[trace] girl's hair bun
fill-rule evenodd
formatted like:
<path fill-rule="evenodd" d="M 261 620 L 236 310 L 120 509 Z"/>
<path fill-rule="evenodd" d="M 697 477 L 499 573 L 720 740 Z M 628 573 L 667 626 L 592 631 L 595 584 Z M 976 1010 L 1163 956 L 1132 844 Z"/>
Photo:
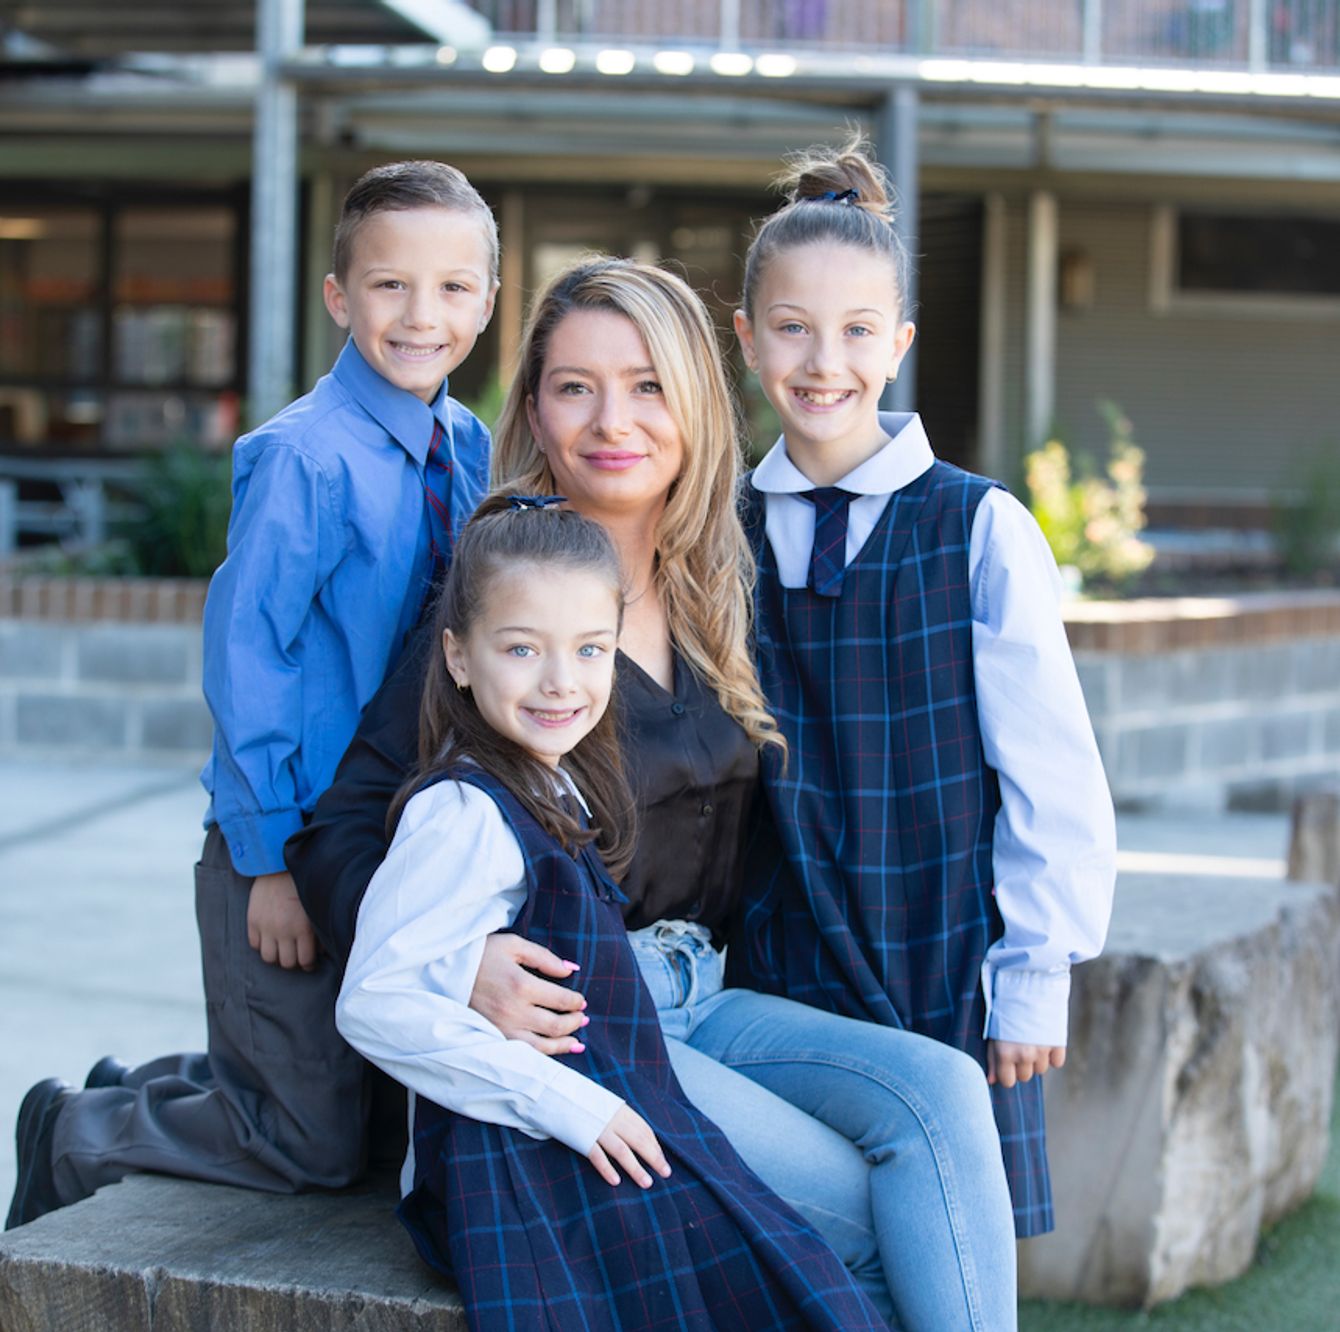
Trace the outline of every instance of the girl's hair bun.
<path fill-rule="evenodd" d="M 852 203 L 892 224 L 894 219 L 892 193 L 884 170 L 874 158 L 869 143 L 857 132 L 838 148 L 822 145 L 802 150 L 789 156 L 776 184 L 785 193 L 788 204 L 807 201 Z"/>
<path fill-rule="evenodd" d="M 776 184 L 786 192 L 787 202 L 759 224 L 746 256 L 742 305 L 747 316 L 753 318 L 754 302 L 764 270 L 781 252 L 814 244 L 846 244 L 881 255 L 888 259 L 900 303 L 910 288 L 911 265 L 906 246 L 895 225 L 893 193 L 887 177 L 866 140 L 854 131 L 840 147 L 816 146 L 789 156 Z"/>

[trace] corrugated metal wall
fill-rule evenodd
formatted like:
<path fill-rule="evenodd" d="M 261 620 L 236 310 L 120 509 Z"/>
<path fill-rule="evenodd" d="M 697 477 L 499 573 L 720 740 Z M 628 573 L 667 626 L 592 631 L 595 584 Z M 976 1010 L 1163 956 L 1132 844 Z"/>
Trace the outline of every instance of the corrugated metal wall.
<path fill-rule="evenodd" d="M 917 325 L 917 403 L 938 456 L 967 468 L 978 468 L 978 401 L 983 209 L 980 198 L 958 195 L 928 194 L 922 197 L 920 213 L 921 234 L 920 253 L 912 257 L 919 276 L 918 307 L 911 315 Z"/>
<path fill-rule="evenodd" d="M 1005 345 L 1002 393 L 1005 420 L 1003 430 L 1006 456 L 1015 462 L 1015 471 L 998 477 L 1022 495 L 1022 455 L 1042 442 L 1025 438 L 1025 406 L 1027 375 L 1026 346 L 1027 216 L 1026 201 L 1012 201 L 1007 206 L 1005 254 Z"/>
<path fill-rule="evenodd" d="M 1209 496 L 1267 499 L 1301 482 L 1300 463 L 1326 445 L 1340 458 L 1340 318 L 1293 318 L 1275 313 L 1152 311 L 1149 296 L 1152 208 L 1143 204 L 1062 202 L 1060 206 L 1060 250 L 1081 250 L 1093 260 L 1096 295 L 1091 309 L 1058 312 L 1055 419 L 1067 442 L 1100 458 L 1106 454 L 1106 430 L 1094 404 L 1103 397 L 1117 401 L 1134 424 L 1136 437 L 1147 453 L 1146 480 L 1152 492 L 1205 490 Z M 1022 328 L 1022 293 L 1013 275 L 1022 271 L 1023 211 L 1014 205 L 1011 216 L 1011 326 Z M 1023 364 L 1008 370 L 1017 394 Z"/>

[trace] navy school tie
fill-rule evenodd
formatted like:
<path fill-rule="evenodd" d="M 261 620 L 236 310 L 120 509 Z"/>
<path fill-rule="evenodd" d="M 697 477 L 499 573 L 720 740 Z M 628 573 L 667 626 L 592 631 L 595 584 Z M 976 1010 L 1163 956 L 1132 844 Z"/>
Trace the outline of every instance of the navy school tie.
<path fill-rule="evenodd" d="M 838 487 L 824 487 L 801 493 L 802 497 L 811 501 L 815 508 L 815 529 L 809 569 L 808 586 L 819 595 L 836 599 L 841 593 L 845 567 L 849 504 L 855 495 Z"/>
<path fill-rule="evenodd" d="M 423 477 L 425 496 L 428 511 L 432 578 L 435 585 L 443 570 L 453 544 L 451 509 L 452 479 L 452 462 L 445 445 L 445 433 L 440 421 L 435 420 L 430 446 L 425 462 Z"/>

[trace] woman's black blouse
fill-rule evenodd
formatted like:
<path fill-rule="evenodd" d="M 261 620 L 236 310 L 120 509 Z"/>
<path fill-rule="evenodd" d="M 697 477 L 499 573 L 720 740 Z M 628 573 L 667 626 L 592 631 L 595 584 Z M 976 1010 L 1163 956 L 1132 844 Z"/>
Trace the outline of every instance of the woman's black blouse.
<path fill-rule="evenodd" d="M 742 853 L 746 821 L 757 782 L 758 754 L 740 725 L 725 712 L 714 694 L 678 655 L 675 659 L 673 692 L 667 692 L 629 658 L 620 653 L 617 670 L 617 687 L 625 760 L 639 807 L 639 830 L 635 857 L 621 887 L 630 900 L 623 913 L 629 929 L 637 929 L 661 919 L 699 919 L 721 939 L 740 890 Z"/>
<path fill-rule="evenodd" d="M 673 692 L 666 691 L 621 653 L 616 672 L 616 694 L 625 754 L 640 819 L 636 855 L 621 887 L 630 900 L 623 914 L 633 930 L 662 918 L 697 919 L 719 935 L 738 896 L 745 825 L 757 781 L 757 754 L 741 727 L 722 710 L 715 696 L 677 656 Z M 428 652 L 435 649 L 431 633 L 421 632 L 366 710 L 330 788 L 322 795 L 305 827 L 286 843 L 285 857 L 305 909 L 325 949 L 342 963 L 350 954 L 359 903 L 388 846 L 384 825 L 390 801 L 416 760 L 419 699 Z"/>

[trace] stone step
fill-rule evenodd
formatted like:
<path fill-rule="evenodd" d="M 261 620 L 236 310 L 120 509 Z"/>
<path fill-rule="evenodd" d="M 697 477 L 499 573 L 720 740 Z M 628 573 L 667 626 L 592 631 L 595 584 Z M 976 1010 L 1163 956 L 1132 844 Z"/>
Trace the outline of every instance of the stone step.
<path fill-rule="evenodd" d="M 7 1332 L 464 1332 L 467 1324 L 457 1292 L 419 1260 L 409 1236 L 393 1217 L 395 1186 L 390 1178 L 336 1194 L 274 1195 L 149 1175 L 135 1175 L 82 1202 L 0 1236 L 0 1328 Z"/>

